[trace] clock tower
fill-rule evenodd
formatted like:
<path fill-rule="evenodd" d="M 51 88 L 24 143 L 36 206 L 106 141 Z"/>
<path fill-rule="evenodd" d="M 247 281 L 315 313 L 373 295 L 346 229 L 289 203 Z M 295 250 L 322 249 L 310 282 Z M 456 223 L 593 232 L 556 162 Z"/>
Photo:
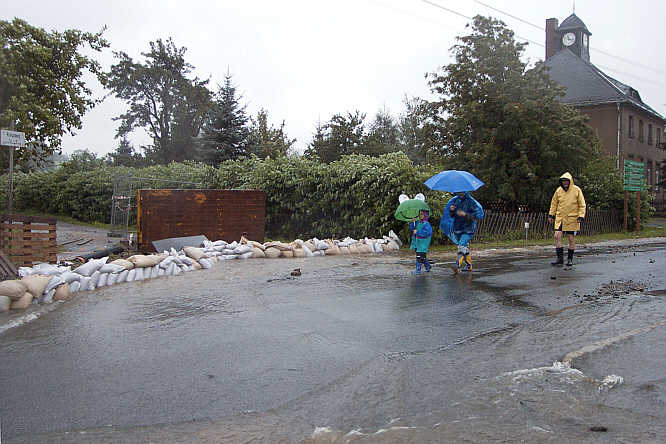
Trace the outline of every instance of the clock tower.
<path fill-rule="evenodd" d="M 574 13 L 564 20 L 555 31 L 555 42 L 553 42 L 557 51 L 566 48 L 570 50 L 579 57 L 590 63 L 589 46 L 589 38 L 591 34 L 581 19 L 577 17 Z"/>

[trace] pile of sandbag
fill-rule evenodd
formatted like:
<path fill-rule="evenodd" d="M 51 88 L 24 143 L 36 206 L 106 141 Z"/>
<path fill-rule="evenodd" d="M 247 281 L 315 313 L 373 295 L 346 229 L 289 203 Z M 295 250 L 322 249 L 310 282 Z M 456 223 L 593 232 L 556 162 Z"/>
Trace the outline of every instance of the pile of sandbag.
<path fill-rule="evenodd" d="M 176 275 L 189 271 L 209 268 L 223 260 L 258 258 L 300 258 L 318 256 L 380 253 L 400 250 L 402 243 L 392 230 L 389 235 L 379 239 L 366 238 L 358 240 L 347 237 L 341 241 L 332 239 L 322 240 L 315 238 L 305 241 L 298 239 L 290 243 L 276 242 L 261 243 L 242 237 L 239 242 L 213 241 L 205 241 L 203 247 L 185 247 L 178 252 L 173 248 L 160 254 L 143 255 L 139 254 L 109 262 L 107 257 L 90 260 L 72 270 L 70 266 L 47 264 L 38 264 L 31 267 L 19 267 L 19 279 L 0 282 L 0 312 L 16 309 L 24 309 L 33 304 L 42 304 L 68 300 L 76 293 L 124 283 Z"/>
<path fill-rule="evenodd" d="M 384 236 L 380 239 L 366 238 L 358 240 L 348 237 L 342 240 L 327 239 L 321 240 L 315 238 L 305 241 L 297 239 L 289 243 L 275 242 L 260 243 L 241 238 L 240 244 L 252 247 L 252 253 L 250 257 L 257 258 L 281 258 L 304 257 L 361 254 L 376 254 L 400 250 L 402 243 L 398 236 L 391 230 L 388 236 Z"/>

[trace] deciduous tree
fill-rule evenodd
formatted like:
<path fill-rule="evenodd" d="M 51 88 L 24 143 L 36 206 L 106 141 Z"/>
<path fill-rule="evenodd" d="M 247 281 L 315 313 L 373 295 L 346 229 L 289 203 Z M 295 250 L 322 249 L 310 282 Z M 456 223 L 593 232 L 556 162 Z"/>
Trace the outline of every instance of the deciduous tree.
<path fill-rule="evenodd" d="M 515 41 L 513 32 L 500 21 L 480 16 L 475 16 L 470 34 L 457 39 L 459 43 L 452 48 L 456 61 L 444 67 L 442 73 L 429 75 L 432 91 L 440 97 L 430 103 L 437 117 L 435 127 L 442 142 L 440 152 L 453 168 L 470 170 L 487 183 L 477 194 L 484 201 L 499 199 L 543 209 L 550 200 L 556 179 L 565 171 L 570 171 L 575 177 L 589 161 L 599 156 L 600 145 L 594 132 L 577 110 L 558 101 L 564 90 L 551 80 L 543 63 L 530 67 L 520 59 L 526 45 Z"/>
<path fill-rule="evenodd" d="M 26 148 L 16 149 L 16 161 L 46 159 L 52 152 L 59 151 L 62 137 L 65 133 L 73 134 L 82 127 L 82 116 L 102 99 L 93 97 L 91 89 L 84 82 L 84 75 L 89 72 L 104 84 L 105 77 L 99 63 L 91 57 L 83 54 L 81 49 L 88 48 L 94 52 L 99 52 L 110 45 L 102 36 L 104 30 L 94 34 L 75 29 L 49 32 L 31 25 L 16 17 L 12 22 L 0 20 L 0 127 L 8 128 L 11 122 L 15 122 L 15 130 L 26 133 Z"/>
<path fill-rule="evenodd" d="M 121 122 L 117 132 L 118 137 L 125 136 L 137 128 L 146 129 L 153 139 L 152 145 L 146 147 L 146 157 L 156 163 L 165 164 L 174 161 L 190 160 L 196 158 L 196 152 L 194 138 L 198 136 L 205 117 L 211 106 L 210 93 L 207 88 L 208 80 L 201 80 L 197 77 L 188 78 L 195 68 L 184 60 L 186 47 L 178 48 L 170 38 L 166 42 L 159 39 L 149 43 L 151 49 L 143 54 L 144 62 L 137 62 L 124 52 L 115 52 L 117 63 L 112 66 L 109 75 L 109 87 L 116 96 L 129 104 L 129 110 L 115 119 Z"/>

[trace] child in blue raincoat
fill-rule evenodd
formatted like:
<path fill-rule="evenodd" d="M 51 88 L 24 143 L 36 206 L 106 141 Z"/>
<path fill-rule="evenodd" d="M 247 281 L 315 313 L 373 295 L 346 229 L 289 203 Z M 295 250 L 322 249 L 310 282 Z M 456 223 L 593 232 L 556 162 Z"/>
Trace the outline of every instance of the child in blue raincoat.
<path fill-rule="evenodd" d="M 425 265 L 425 271 L 429 272 L 431 268 L 431 265 L 426 257 L 432 237 L 432 229 L 431 225 L 428 221 L 429 213 L 426 209 L 419 212 L 419 220 L 412 219 L 409 225 L 412 235 L 410 249 L 416 251 L 416 265 L 415 274 L 420 274 L 422 266 Z"/>
<path fill-rule="evenodd" d="M 470 196 L 470 192 L 458 192 L 454 197 L 449 200 L 444 210 L 440 224 L 440 228 L 458 248 L 456 267 L 461 270 L 468 271 L 472 270 L 472 264 L 469 247 L 469 243 L 476 231 L 477 227 L 477 219 L 482 219 L 484 216 L 484 212 L 480 203 Z"/>

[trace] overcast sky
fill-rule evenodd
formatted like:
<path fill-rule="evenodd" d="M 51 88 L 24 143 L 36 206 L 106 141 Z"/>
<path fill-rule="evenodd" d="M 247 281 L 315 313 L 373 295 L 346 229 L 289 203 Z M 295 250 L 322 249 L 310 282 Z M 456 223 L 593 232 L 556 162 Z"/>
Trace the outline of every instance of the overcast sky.
<path fill-rule="evenodd" d="M 561 22 L 573 12 L 573 0 L 534 1 L 510 0 L 347 0 L 325 1 L 314 0 L 162 1 L 17 0 L 3 2 L 0 17 L 7 20 L 18 17 L 33 25 L 59 31 L 71 28 L 94 32 L 108 26 L 104 36 L 112 46 L 98 57 L 106 69 L 114 62 L 112 51 L 123 51 L 141 61 L 140 53 L 147 51 L 149 41 L 171 37 L 177 46 L 189 48 L 184 58 L 195 67 L 194 74 L 201 78 L 210 78 L 212 88 L 222 82 L 228 69 L 252 116 L 261 108 L 268 110 L 270 122 L 277 126 L 284 120 L 287 134 L 297 140 L 295 147 L 302 152 L 311 140 L 317 121 L 325 122 L 334 114 L 358 109 L 366 114 L 368 123 L 379 109 L 387 108 L 394 116 L 402 112 L 404 95 L 426 97 L 430 93 L 423 75 L 451 62 L 450 49 L 456 37 L 467 33 L 465 26 L 476 13 L 501 19 L 522 39 L 531 40 L 524 56 L 531 61 L 544 58 L 545 20 L 553 16 Z M 586 24 L 590 32 L 591 61 L 609 75 L 637 89 L 646 103 L 666 117 L 666 2 L 662 0 L 577 0 L 574 11 Z M 101 154 L 113 151 L 118 144 L 114 138 L 118 123 L 111 119 L 124 111 L 125 103 L 110 97 L 84 116 L 83 129 L 63 140 L 63 152 L 85 149 Z M 145 133 L 137 132 L 130 139 L 137 145 L 150 142 Z M 98 84 L 90 83 L 98 96 L 106 94 Z"/>

